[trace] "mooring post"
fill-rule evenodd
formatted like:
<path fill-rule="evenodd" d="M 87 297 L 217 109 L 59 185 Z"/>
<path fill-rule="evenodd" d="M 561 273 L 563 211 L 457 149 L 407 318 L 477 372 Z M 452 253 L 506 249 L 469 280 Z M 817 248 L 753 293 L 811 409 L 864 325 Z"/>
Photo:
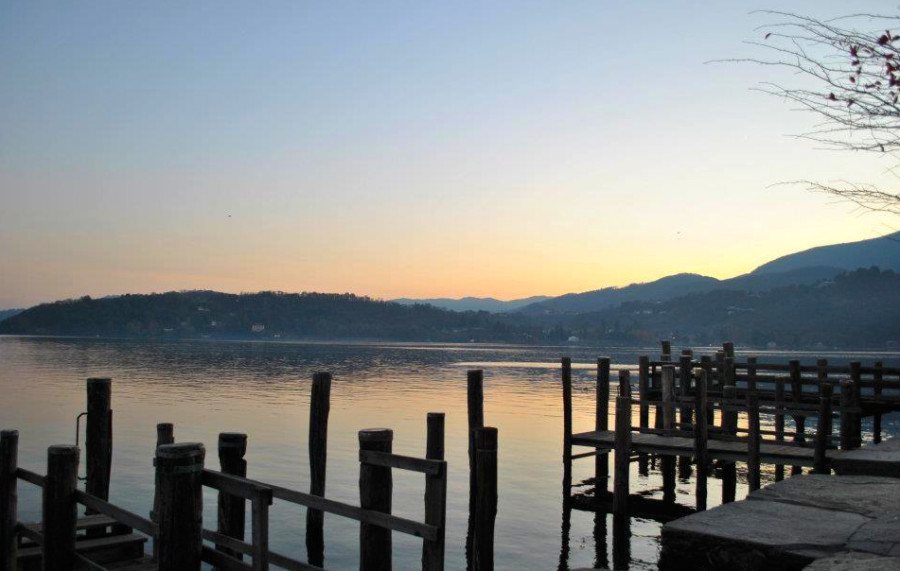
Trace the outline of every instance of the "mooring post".
<path fill-rule="evenodd" d="M 324 497 L 326 485 L 327 439 L 328 422 L 330 407 L 331 374 L 327 372 L 317 372 L 313 375 L 311 387 L 308 448 L 310 467 L 310 495 Z M 306 542 L 308 562 L 319 567 L 324 567 L 324 516 L 322 510 L 306 509 Z"/>
<path fill-rule="evenodd" d="M 784 380 L 780 378 L 775 380 L 775 412 L 774 427 L 776 432 L 775 437 L 776 442 L 782 443 L 785 439 L 785 426 L 784 417 L 785 399 Z M 775 466 L 775 481 L 782 481 L 784 478 L 784 465 L 779 464 Z"/>
<path fill-rule="evenodd" d="M 678 381 L 679 385 L 678 395 L 682 400 L 682 405 L 679 410 L 679 416 L 681 425 L 679 429 L 689 431 L 693 429 L 693 412 L 692 408 L 684 403 L 690 396 L 692 385 L 692 357 L 687 354 L 683 351 L 679 359 Z M 684 478 L 689 478 L 691 474 L 691 458 L 684 456 L 678 457 L 679 477 Z"/>
<path fill-rule="evenodd" d="M 707 391 L 714 386 L 714 380 L 711 357 L 707 355 L 702 355 L 700 361 L 700 366 L 706 374 L 707 382 Z M 707 423 L 710 427 L 715 425 L 715 410 L 712 403 L 708 403 L 706 415 Z"/>
<path fill-rule="evenodd" d="M 882 361 L 877 361 L 874 363 L 873 382 L 874 385 L 873 390 L 876 400 L 880 400 L 882 394 L 883 384 L 883 365 Z M 882 423 L 882 412 L 875 412 L 873 418 L 873 440 L 874 444 L 879 444 L 881 441 Z"/>
<path fill-rule="evenodd" d="M 800 366 L 800 362 L 792 359 L 789 363 L 789 372 L 791 385 L 792 401 L 795 404 L 801 404 L 803 399 L 802 380 Z M 795 426 L 795 434 L 793 440 L 795 443 L 802 444 L 805 442 L 805 427 L 806 415 L 792 415 Z M 792 466 L 791 473 L 792 476 L 802 474 L 802 467 L 798 466 Z"/>
<path fill-rule="evenodd" d="M 157 423 L 157 438 L 153 462 L 155 467 L 157 452 L 162 445 L 174 444 L 174 425 L 171 423 Z M 158 472 L 155 472 L 155 481 L 153 507 L 150 513 L 150 519 L 158 524 L 158 518 L 160 498 L 160 484 L 158 478 Z M 153 541 L 153 560 L 158 559 L 158 541 Z"/>
<path fill-rule="evenodd" d="M 738 412 L 737 414 L 736 387 L 733 385 L 727 385 L 723 387 L 722 410 L 722 426 L 724 434 L 732 436 L 736 435 L 737 420 Z M 722 491 L 722 503 L 726 504 L 734 501 L 736 496 L 736 466 L 734 462 L 721 462 L 721 469 Z"/>
<path fill-rule="evenodd" d="M 609 425 L 610 366 L 610 358 L 601 356 L 598 360 L 596 395 L 596 404 L 595 431 L 608 431 Z M 605 496 L 608 490 L 609 464 L 607 451 L 598 451 L 595 460 L 595 499 L 602 500 L 601 496 Z"/>
<path fill-rule="evenodd" d="M 361 463 L 359 483 L 360 505 L 363 509 L 379 511 L 390 514 L 392 509 L 392 468 Z M 360 571 L 389 571 L 392 567 L 392 549 L 391 530 L 367 523 L 360 523 Z M 366 429 L 358 432 L 360 450 L 381 452 L 390 454 L 392 450 L 393 431 L 389 429 Z"/>
<path fill-rule="evenodd" d="M 830 470 L 826 454 L 831 438 L 831 428 L 832 406 L 833 386 L 829 383 L 819 385 L 819 391 L 820 397 L 818 415 L 817 430 L 815 439 L 814 460 L 814 472 L 817 474 L 830 474 Z"/>
<path fill-rule="evenodd" d="M 77 512 L 77 504 L 75 498 L 79 459 L 79 448 L 71 445 L 56 445 L 48 448 L 47 459 L 47 473 L 43 491 L 42 521 L 44 534 L 42 547 L 43 571 L 69 571 L 75 567 L 75 551 Z"/>
<path fill-rule="evenodd" d="M 89 494 L 108 501 L 111 470 L 112 452 L 111 378 L 88 378 L 87 383 L 87 413 L 85 439 L 86 457 L 86 480 L 85 491 Z M 103 530 L 96 530 L 102 536 Z"/>
<path fill-rule="evenodd" d="M 563 461 L 567 463 L 571 462 L 572 446 L 571 442 L 572 434 L 572 389 L 571 384 L 572 380 L 571 371 L 571 359 L 564 356 L 561 360 L 561 379 L 563 398 L 564 438 L 564 454 Z"/>
<path fill-rule="evenodd" d="M 433 541 L 423 541 L 422 571 L 442 571 L 444 567 L 446 508 L 447 466 L 445 461 L 442 472 L 437 475 L 426 475 L 425 496 L 425 523 L 439 528 L 438 537 Z M 429 412 L 427 416 L 427 426 L 426 459 L 444 461 L 445 451 L 444 443 L 445 439 L 445 413 Z"/>
<path fill-rule="evenodd" d="M 851 446 L 858 449 L 862 443 L 862 427 L 861 394 L 861 362 L 855 361 L 850 363 L 851 381 L 851 399 L 850 430 Z"/>
<path fill-rule="evenodd" d="M 202 475 L 204 467 L 205 449 L 201 443 L 178 443 L 159 446 L 156 456 L 156 475 L 159 488 L 158 570 L 163 571 L 199 571 L 201 566 L 203 501 L 202 494 Z"/>
<path fill-rule="evenodd" d="M 245 536 L 246 501 L 242 498 L 219 490 L 217 503 L 218 511 L 217 530 L 221 534 L 243 541 Z M 247 463 L 244 459 L 247 447 L 247 434 L 224 432 L 219 434 L 218 441 L 218 454 L 221 473 L 247 478 Z M 241 554 L 225 547 L 216 545 L 216 549 L 225 553 L 239 560 L 243 559 Z"/>
<path fill-rule="evenodd" d="M 852 405 L 852 401 L 851 392 L 852 392 L 851 381 L 843 379 L 840 383 L 840 412 L 839 416 L 840 424 L 840 446 L 841 450 L 848 450 L 853 448 L 851 432 L 850 409 Z"/>
<path fill-rule="evenodd" d="M 494 533 L 498 495 L 497 467 L 498 433 L 495 427 L 487 427 L 477 430 L 477 480 L 476 523 L 474 537 L 474 571 L 494 571 Z"/>
<path fill-rule="evenodd" d="M 664 365 L 661 372 L 662 398 L 662 426 L 663 434 L 670 436 L 674 433 L 675 426 L 675 370 L 673 365 Z M 669 503 L 675 502 L 676 458 L 670 455 L 663 455 L 660 459 L 660 466 L 663 482 L 664 502 Z"/>
<path fill-rule="evenodd" d="M 707 374 L 705 370 L 701 370 L 697 376 L 696 383 L 696 421 L 694 429 L 695 441 L 694 441 L 696 469 L 696 511 L 702 511 L 706 509 L 707 497 L 708 453 L 708 425 L 706 417 L 707 409 Z"/>
<path fill-rule="evenodd" d="M 468 526 L 466 542 L 466 551 L 467 567 L 471 567 L 473 563 L 473 545 L 476 487 L 476 447 L 475 436 L 476 430 L 484 427 L 483 398 L 483 370 L 469 370 L 467 376 L 467 396 L 468 430 L 469 482 L 469 509 Z"/>
<path fill-rule="evenodd" d="M 639 406 L 639 432 L 644 433 L 649 429 L 649 404 L 648 406 L 650 383 L 649 379 L 650 369 L 648 356 L 639 356 L 638 384 Z M 648 454 L 641 452 L 638 456 L 639 473 L 642 475 L 648 475 Z"/>
<path fill-rule="evenodd" d="M 17 533 L 17 472 L 18 430 L 1 430 L 0 435 L 0 571 L 17 571 L 18 546 Z"/>
<path fill-rule="evenodd" d="M 749 428 L 748 451 L 748 481 L 750 492 L 760 489 L 760 446 L 761 442 L 760 427 L 760 422 L 758 394 L 753 392 L 748 395 L 748 422 Z"/>
<path fill-rule="evenodd" d="M 614 466 L 615 464 L 614 483 L 613 512 L 615 516 L 628 516 L 628 500 L 630 483 L 629 478 L 632 436 L 631 431 L 631 391 L 629 370 L 619 370 L 619 389 L 616 401 L 616 426 L 614 443 L 615 449 Z"/>

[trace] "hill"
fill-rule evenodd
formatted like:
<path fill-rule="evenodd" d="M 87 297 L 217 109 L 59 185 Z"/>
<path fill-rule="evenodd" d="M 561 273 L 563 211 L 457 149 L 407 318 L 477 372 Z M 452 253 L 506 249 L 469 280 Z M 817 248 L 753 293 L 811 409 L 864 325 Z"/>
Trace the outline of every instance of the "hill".
<path fill-rule="evenodd" d="M 445 309 L 456 311 L 486 311 L 494 313 L 501 313 L 516 310 L 531 304 L 552 299 L 548 296 L 534 296 L 526 298 L 504 301 L 489 297 L 466 297 L 457 299 L 449 298 L 431 298 L 421 299 L 401 298 L 390 301 L 404 305 L 426 304 Z"/>
<path fill-rule="evenodd" d="M 660 338 L 671 338 L 694 344 L 720 343 L 724 339 L 758 347 L 773 343 L 780 347 L 801 348 L 897 348 L 900 341 L 900 274 L 872 268 L 843 273 L 814 285 L 793 285 L 760 292 L 723 289 L 689 295 L 661 302 L 633 302 L 598 312 L 585 313 L 567 318 L 565 323 L 571 334 L 584 338 L 611 338 L 624 343 L 648 343 Z"/>
<path fill-rule="evenodd" d="M 5 310 L 0 310 L 0 322 L 10 317 L 12 317 L 24 311 L 23 309 L 9 309 Z"/>
<path fill-rule="evenodd" d="M 88 297 L 38 305 L 0 322 L 0 334 L 74 335 L 79 336 L 177 338 L 322 339 L 456 341 L 483 340 L 517 342 L 530 342 L 526 327 L 513 327 L 514 320 L 500 320 L 487 312 L 453 312 L 425 305 L 406 306 L 348 294 L 339 294 L 266 292 L 236 295 L 207 291 L 191 291 L 144 295 L 127 295 L 97 299 Z"/>
<path fill-rule="evenodd" d="M 781 257 L 760 266 L 753 271 L 752 275 L 777 272 L 781 272 L 814 266 L 825 266 L 838 268 L 842 270 L 854 270 L 859 268 L 875 266 L 900 272 L 900 231 L 888 236 L 848 243 L 836 244 L 818 247 Z"/>

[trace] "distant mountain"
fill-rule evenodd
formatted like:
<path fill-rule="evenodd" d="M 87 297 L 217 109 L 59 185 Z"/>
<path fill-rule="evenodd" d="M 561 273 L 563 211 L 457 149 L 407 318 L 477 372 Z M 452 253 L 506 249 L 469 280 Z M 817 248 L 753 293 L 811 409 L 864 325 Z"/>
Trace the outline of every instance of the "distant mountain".
<path fill-rule="evenodd" d="M 484 298 L 474 297 L 466 297 L 457 299 L 449 298 L 436 298 L 420 299 L 402 298 L 391 300 L 392 302 L 405 305 L 425 304 L 454 311 L 486 311 L 494 313 L 513 311 L 531 304 L 551 299 L 551 296 L 534 296 L 526 298 L 504 301 L 489 297 Z"/>
<path fill-rule="evenodd" d="M 597 311 L 624 303 L 636 301 L 662 301 L 689 294 L 713 290 L 720 285 L 720 281 L 715 278 L 695 274 L 686 273 L 665 277 L 653 282 L 632 284 L 625 287 L 612 287 L 581 293 L 568 294 L 545 301 L 528 305 L 519 311 L 529 315 L 545 314 L 574 314 L 592 311 Z"/>
<path fill-rule="evenodd" d="M 825 266 L 848 270 L 875 266 L 900 272 L 900 231 L 887 236 L 854 242 L 817 247 L 778 258 L 755 269 L 751 274 L 757 274 L 781 272 L 816 266 Z"/>
<path fill-rule="evenodd" d="M 0 322 L 8 318 L 17 315 L 25 310 L 20 308 L 18 309 L 14 309 L 0 310 Z"/>
<path fill-rule="evenodd" d="M 435 341 L 489 341 L 532 342 L 528 326 L 518 326 L 516 318 L 499 319 L 496 315 L 480 312 L 453 312 L 426 305 L 407 306 L 346 294 L 260 292 L 253 294 L 228 294 L 210 291 L 189 291 L 146 295 L 126 295 L 96 299 L 88 297 L 38 305 L 0 322 L 0 334 L 74 335 L 82 336 L 169 338 L 394 340 Z"/>

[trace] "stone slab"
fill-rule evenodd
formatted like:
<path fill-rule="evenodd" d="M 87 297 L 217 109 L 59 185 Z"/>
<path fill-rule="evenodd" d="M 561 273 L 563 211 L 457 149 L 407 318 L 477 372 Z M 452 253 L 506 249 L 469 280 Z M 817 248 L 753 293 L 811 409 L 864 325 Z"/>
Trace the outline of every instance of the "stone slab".
<path fill-rule="evenodd" d="M 855 450 L 842 451 L 834 453 L 831 458 L 832 467 L 839 475 L 870 475 L 900 478 L 900 438 L 890 438 L 876 445 L 868 445 Z"/>
<path fill-rule="evenodd" d="M 788 478 L 780 482 L 773 483 L 750 494 L 747 499 L 772 501 L 854 513 L 874 517 L 885 514 L 900 513 L 900 479 L 871 476 L 845 476 L 805 475 Z"/>
<path fill-rule="evenodd" d="M 900 558 L 880 556 L 868 553 L 850 552 L 830 557 L 819 559 L 806 567 L 803 571 L 900 571 Z"/>
<path fill-rule="evenodd" d="M 861 526 L 848 542 L 847 546 L 850 550 L 867 552 L 887 556 L 900 557 L 900 512 L 881 515 Z"/>

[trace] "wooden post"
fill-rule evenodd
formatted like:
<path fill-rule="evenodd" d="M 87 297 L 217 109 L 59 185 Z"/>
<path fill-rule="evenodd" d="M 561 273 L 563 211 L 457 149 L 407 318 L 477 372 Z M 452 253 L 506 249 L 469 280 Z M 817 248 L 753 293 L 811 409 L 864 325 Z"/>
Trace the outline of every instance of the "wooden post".
<path fill-rule="evenodd" d="M 316 372 L 313 376 L 311 388 L 308 447 L 310 467 L 310 495 L 324 497 L 326 485 L 327 441 L 327 434 L 330 405 L 331 374 L 327 372 Z M 319 567 L 324 567 L 324 518 L 322 510 L 306 509 L 306 542 L 308 562 Z"/>
<path fill-rule="evenodd" d="M 469 370 L 467 374 L 467 402 L 468 424 L 469 486 L 469 513 L 466 543 L 466 553 L 467 567 L 471 567 L 473 563 L 473 546 L 476 486 L 476 476 L 475 437 L 476 431 L 484 426 L 483 401 L 483 370 Z"/>
<path fill-rule="evenodd" d="M 561 376 L 563 399 L 564 433 L 564 462 L 571 462 L 572 446 L 571 442 L 572 434 L 572 414 L 571 359 L 564 356 L 561 360 Z"/>
<path fill-rule="evenodd" d="M 85 438 L 86 458 L 86 479 L 85 491 L 89 494 L 108 501 L 111 470 L 112 450 L 111 389 L 111 378 L 88 378 L 87 383 L 87 414 Z"/>
<path fill-rule="evenodd" d="M 159 571 L 199 571 L 201 565 L 203 500 L 202 495 L 202 477 L 205 455 L 204 446 L 198 442 L 162 445 L 157 451 L 156 462 L 157 481 L 160 488 L 158 567 Z"/>
<path fill-rule="evenodd" d="M 789 363 L 789 372 L 791 381 L 792 403 L 797 404 L 802 403 L 802 381 L 800 368 L 800 364 L 798 360 L 791 360 Z M 792 415 L 795 425 L 795 434 L 793 439 L 795 443 L 801 444 L 805 442 L 805 435 L 804 437 L 806 416 L 804 415 Z M 797 475 L 802 474 L 802 467 L 798 466 L 792 466 L 791 475 Z"/>
<path fill-rule="evenodd" d="M 696 380 L 696 420 L 694 433 L 695 437 L 694 441 L 696 469 L 696 510 L 701 511 L 706 510 L 707 498 L 708 438 L 708 425 L 706 417 L 707 409 L 707 376 L 706 371 L 700 370 Z"/>
<path fill-rule="evenodd" d="M 477 477 L 476 522 L 474 536 L 474 571 L 494 571 L 494 532 L 498 498 L 497 471 L 498 462 L 497 458 L 498 442 L 498 436 L 497 429 L 492 427 L 478 429 L 476 437 L 476 463 Z"/>
<path fill-rule="evenodd" d="M 850 409 L 852 405 L 852 399 L 851 394 L 852 390 L 851 381 L 847 380 L 840 381 L 840 412 L 839 416 L 840 424 L 840 448 L 843 450 L 848 450 L 853 448 L 851 432 Z"/>
<path fill-rule="evenodd" d="M 723 351 L 725 358 L 730 358 L 733 360 L 735 356 L 734 343 L 732 342 L 723 342 Z"/>
<path fill-rule="evenodd" d="M 56 445 L 48 448 L 47 459 L 47 473 L 43 491 L 42 521 L 44 538 L 42 547 L 43 571 L 69 571 L 75 567 L 75 545 L 76 537 L 77 505 L 74 494 L 76 490 L 79 458 L 79 450 L 77 446 L 63 445 Z"/>
<path fill-rule="evenodd" d="M 814 471 L 818 474 L 830 474 L 826 453 L 828 449 L 831 433 L 832 400 L 833 390 L 833 386 L 828 383 L 819 385 L 819 391 L 820 397 L 814 455 Z"/>
<path fill-rule="evenodd" d="M 650 378 L 649 356 L 639 356 L 639 376 L 638 380 L 639 406 L 639 431 L 643 434 L 649 427 L 649 405 L 645 403 L 649 400 Z M 640 452 L 638 462 L 640 475 L 648 475 L 648 454 Z"/>
<path fill-rule="evenodd" d="M 0 571 L 16 571 L 18 554 L 17 527 L 17 472 L 18 430 L 2 430 L 0 434 Z"/>
<path fill-rule="evenodd" d="M 662 427 L 664 434 L 669 435 L 675 430 L 675 371 L 673 365 L 664 365 L 661 373 L 662 395 Z M 660 460 L 660 467 L 663 481 L 664 503 L 675 503 L 676 458 L 670 455 L 663 455 Z"/>
<path fill-rule="evenodd" d="M 732 408 L 737 406 L 736 395 L 736 387 L 733 385 L 727 385 L 723 387 L 723 397 L 722 404 L 723 408 L 722 417 L 722 427 L 725 434 L 733 436 L 737 425 L 737 412 L 733 410 L 723 410 L 726 408 Z M 722 498 L 722 503 L 726 504 L 734 501 L 736 496 L 736 466 L 734 462 L 721 462 Z"/>
<path fill-rule="evenodd" d="M 747 390 L 754 393 L 757 389 L 756 381 L 757 371 L 757 361 L 756 357 L 747 357 L 747 373 L 748 377 L 747 384 Z"/>
<path fill-rule="evenodd" d="M 679 372 L 678 377 L 679 385 L 679 389 L 678 393 L 682 400 L 682 402 L 690 396 L 692 381 L 692 358 L 684 353 L 680 356 L 679 363 Z M 682 404 L 679 411 L 679 416 L 681 424 L 681 430 L 693 430 L 692 407 Z M 678 457 L 679 473 L 679 477 L 686 479 L 690 477 L 691 473 L 691 458 L 684 456 Z"/>
<path fill-rule="evenodd" d="M 441 474 L 426 476 L 425 497 L 425 523 L 439 528 L 437 540 L 423 542 L 422 571 L 442 571 L 444 567 L 446 512 L 447 467 L 445 461 Z M 444 461 L 445 413 L 431 412 L 427 414 L 427 430 L 426 459 Z"/>
<path fill-rule="evenodd" d="M 748 481 L 750 492 L 760 489 L 760 446 L 761 442 L 758 394 L 753 392 L 748 395 L 748 422 L 749 428 L 748 451 Z"/>
<path fill-rule="evenodd" d="M 850 363 L 851 379 L 851 405 L 852 411 L 849 417 L 850 421 L 850 430 L 851 446 L 858 449 L 862 443 L 862 418 L 860 392 L 861 394 L 861 362 L 855 361 Z"/>
<path fill-rule="evenodd" d="M 615 516 L 628 516 L 629 477 L 632 435 L 631 430 L 631 402 L 630 375 L 627 370 L 620 370 L 619 375 L 619 391 L 616 401 L 616 426 L 614 443 L 615 447 L 614 465 L 615 463 L 614 483 L 613 512 Z"/>
<path fill-rule="evenodd" d="M 171 423 L 157 423 L 157 435 L 156 446 L 154 452 L 154 467 L 156 460 L 156 456 L 161 446 L 174 443 L 174 425 Z M 154 496 L 153 507 L 150 513 L 150 519 L 158 524 L 158 520 L 160 497 L 160 484 L 158 478 L 158 472 L 156 472 L 155 477 Z M 153 559 L 158 560 L 158 541 L 153 541 Z"/>
<path fill-rule="evenodd" d="M 602 356 L 598 361 L 595 426 L 595 431 L 609 431 L 609 425 L 610 366 L 610 359 Z M 595 461 L 595 498 L 600 501 L 608 489 L 609 465 L 607 451 L 598 451 Z"/>
<path fill-rule="evenodd" d="M 718 350 L 715 355 L 716 378 L 718 387 L 721 389 L 724 385 L 725 373 L 725 364 L 724 360 L 725 358 L 724 351 Z"/>
<path fill-rule="evenodd" d="M 876 361 L 874 365 L 873 381 L 874 383 L 873 391 L 876 398 L 879 402 L 882 394 L 883 384 L 883 365 L 882 361 Z M 882 412 L 875 412 L 873 418 L 873 440 L 874 444 L 879 444 L 881 441 L 882 423 Z"/>
<path fill-rule="evenodd" d="M 672 361 L 672 355 L 671 342 L 667 340 L 661 340 L 661 356 L 660 361 Z"/>
<path fill-rule="evenodd" d="M 243 541 L 245 536 L 245 524 L 246 504 L 243 498 L 229 494 L 220 490 L 218 494 L 218 507 L 217 530 L 221 534 Z M 247 435 L 240 433 L 226 433 L 219 433 L 218 442 L 218 454 L 221 473 L 247 478 L 247 463 L 244 459 L 247 446 Z M 242 556 L 240 553 L 218 545 L 216 549 L 240 560 Z"/>
<path fill-rule="evenodd" d="M 714 383 L 714 378 L 712 370 L 712 362 L 710 356 L 705 355 L 701 357 L 701 367 L 706 374 L 707 378 L 707 392 Z M 707 407 L 706 418 L 709 426 L 715 426 L 715 410 L 711 402 Z"/>
<path fill-rule="evenodd" d="M 252 543 L 253 547 L 252 554 L 252 571 L 268 571 L 269 565 L 269 508 L 273 500 L 273 493 L 271 488 L 260 486 L 255 486 L 252 490 Z"/>
<path fill-rule="evenodd" d="M 391 468 L 362 463 L 360 467 L 359 492 L 361 508 L 390 514 L 392 507 L 392 477 Z M 389 571 L 392 567 L 392 543 L 391 530 L 367 523 L 360 523 L 360 571 Z M 392 452 L 393 431 L 389 429 L 369 429 L 359 431 L 358 435 L 360 451 L 364 450 L 388 453 Z"/>
<path fill-rule="evenodd" d="M 784 408 L 785 400 L 784 381 L 778 378 L 775 382 L 775 405 L 776 409 L 775 416 L 775 440 L 780 443 L 784 442 L 785 437 Z M 775 468 L 775 481 L 782 481 L 784 478 L 784 465 L 778 464 Z"/>

